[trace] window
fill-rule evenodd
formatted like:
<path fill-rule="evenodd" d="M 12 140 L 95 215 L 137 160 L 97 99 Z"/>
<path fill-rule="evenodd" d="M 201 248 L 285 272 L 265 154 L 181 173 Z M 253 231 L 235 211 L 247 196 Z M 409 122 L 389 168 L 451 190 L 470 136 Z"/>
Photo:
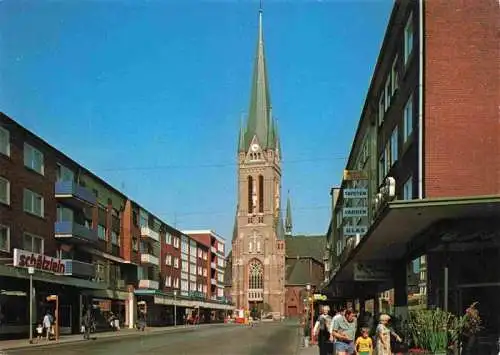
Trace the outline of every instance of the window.
<path fill-rule="evenodd" d="M 10 250 L 10 228 L 6 226 L 2 225 L 0 225 L 0 250 L 3 251 L 9 252 Z"/>
<path fill-rule="evenodd" d="M 413 48 L 413 31 L 414 33 L 413 25 L 412 14 L 410 14 L 404 30 L 404 63 L 406 64 L 412 52 Z"/>
<path fill-rule="evenodd" d="M 392 76 L 388 75 L 386 81 L 385 88 L 384 93 L 385 91 L 385 110 L 386 112 L 389 108 L 391 103 L 392 90 L 391 89 L 391 77 Z"/>
<path fill-rule="evenodd" d="M 10 156 L 10 132 L 4 128 L 0 126 L 0 153 L 4 154 L 5 155 Z"/>
<path fill-rule="evenodd" d="M 190 291 L 196 291 L 196 282 L 191 282 L 190 285 Z"/>
<path fill-rule="evenodd" d="M 117 232 L 113 231 L 111 231 L 111 243 L 114 245 L 118 245 L 119 247 L 120 243 L 120 238 Z"/>
<path fill-rule="evenodd" d="M 259 175 L 259 213 L 263 213 L 264 211 L 264 179 L 262 175 Z"/>
<path fill-rule="evenodd" d="M 203 253 L 203 260 L 207 260 L 208 258 L 208 254 L 205 250 Z"/>
<path fill-rule="evenodd" d="M 413 176 L 410 176 L 406 181 L 403 186 L 403 199 L 405 200 L 409 200 L 413 199 L 413 188 L 412 184 Z"/>
<path fill-rule="evenodd" d="M 74 172 L 68 168 L 60 164 L 57 164 L 57 177 L 58 181 L 68 181 L 72 182 L 75 180 L 74 176 Z M 97 190 L 95 193 L 97 197 Z"/>
<path fill-rule="evenodd" d="M 174 237 L 173 241 L 173 245 L 175 249 L 176 247 L 178 250 L 179 246 L 179 239 L 178 237 Z"/>
<path fill-rule="evenodd" d="M 390 157 L 391 167 L 397 161 L 398 157 L 398 127 L 396 126 L 393 131 L 391 135 L 390 146 Z"/>
<path fill-rule="evenodd" d="M 202 267 L 200 266 L 198 266 L 197 269 L 197 274 L 201 276 L 203 273 Z"/>
<path fill-rule="evenodd" d="M 44 173 L 44 157 L 42 153 L 38 150 L 26 143 L 24 145 L 24 165 L 29 168 L 43 175 Z"/>
<path fill-rule="evenodd" d="M 184 261 L 182 263 L 182 272 L 188 272 L 189 270 L 189 266 L 188 262 Z"/>
<path fill-rule="evenodd" d="M 179 288 L 179 278 L 175 278 L 173 283 L 173 287 L 175 288 Z"/>
<path fill-rule="evenodd" d="M 139 217 L 139 225 L 142 227 L 148 227 L 148 215 L 146 211 L 140 210 Z"/>
<path fill-rule="evenodd" d="M 10 203 L 10 181 L 2 177 L 0 177 L 0 203 L 3 203 L 9 205 Z"/>
<path fill-rule="evenodd" d="M 38 216 L 43 217 L 44 215 L 44 200 L 42 196 L 28 189 L 24 189 L 23 201 L 24 211 Z"/>
<path fill-rule="evenodd" d="M 106 230 L 105 226 L 99 224 L 97 227 L 97 231 L 98 237 L 100 240 L 106 240 Z"/>
<path fill-rule="evenodd" d="M 165 242 L 168 246 L 169 245 L 172 243 L 172 235 L 170 233 L 166 232 L 165 235 Z"/>
<path fill-rule="evenodd" d="M 383 181 L 386 175 L 386 168 L 385 153 L 385 149 L 381 154 L 379 158 L 379 180 L 378 178 L 379 185 L 382 184 Z"/>
<path fill-rule="evenodd" d="M 188 285 L 188 281 L 184 280 L 181 280 L 181 290 L 184 291 L 188 291 L 189 287 Z"/>
<path fill-rule="evenodd" d="M 132 250 L 136 252 L 138 251 L 139 247 L 139 238 L 137 236 L 133 236 L 132 239 Z"/>
<path fill-rule="evenodd" d="M 253 209 L 253 193 L 254 195 L 253 187 L 254 185 L 252 176 L 248 176 L 248 213 L 250 214 L 254 212 Z"/>
<path fill-rule="evenodd" d="M 403 126 L 403 142 L 406 142 L 410 136 L 412 132 L 413 128 L 413 95 L 411 95 L 408 100 L 406 104 L 404 109 Z"/>
<path fill-rule="evenodd" d="M 203 293 L 205 293 L 206 295 L 207 291 L 207 285 L 204 284 L 203 287 Z"/>
<path fill-rule="evenodd" d="M 378 123 L 380 126 L 383 122 L 385 113 L 385 109 L 384 92 L 382 92 L 379 99 L 378 116 Z"/>
<path fill-rule="evenodd" d="M 253 242 L 251 241 L 249 241 L 249 252 L 252 253 L 253 251 Z"/>
<path fill-rule="evenodd" d="M 166 275 L 165 282 L 165 286 L 167 287 L 171 287 L 172 282 L 172 278 L 169 274 L 167 277 Z"/>
<path fill-rule="evenodd" d="M 172 266 L 172 255 L 168 254 L 166 255 L 165 264 L 170 266 L 171 264 Z"/>
<path fill-rule="evenodd" d="M 258 260 L 254 260 L 250 263 L 249 268 L 249 289 L 263 289 L 263 269 L 262 262 L 261 264 Z"/>
<path fill-rule="evenodd" d="M 59 205 L 57 206 L 56 215 L 57 213 L 56 217 L 58 222 L 72 222 L 73 220 L 74 213 L 73 210 L 68 208 L 61 205 Z"/>
<path fill-rule="evenodd" d="M 399 78 L 398 74 L 397 67 L 398 56 L 396 55 L 393 62 L 391 72 L 391 89 L 392 95 L 394 95 L 398 88 L 398 84 Z"/>
<path fill-rule="evenodd" d="M 43 254 L 44 248 L 44 242 L 43 238 L 29 233 L 24 233 L 23 238 L 23 249 L 35 253 L 39 254 Z"/>
<path fill-rule="evenodd" d="M 180 258 L 176 257 L 174 259 L 174 268 L 179 268 L 179 259 Z"/>
<path fill-rule="evenodd" d="M 256 248 L 258 253 L 262 252 L 261 251 L 261 243 L 262 242 L 258 241 L 256 243 Z"/>

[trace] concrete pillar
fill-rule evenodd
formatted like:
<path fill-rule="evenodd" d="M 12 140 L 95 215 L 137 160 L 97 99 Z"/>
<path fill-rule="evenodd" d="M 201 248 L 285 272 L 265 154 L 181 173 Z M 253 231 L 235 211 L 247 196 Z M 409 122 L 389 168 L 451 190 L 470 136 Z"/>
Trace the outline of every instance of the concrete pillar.
<path fill-rule="evenodd" d="M 129 291 L 127 300 L 125 303 L 125 324 L 128 324 L 128 329 L 133 329 L 135 325 L 136 321 L 136 303 L 135 296 L 133 292 L 134 291 Z"/>
<path fill-rule="evenodd" d="M 394 310 L 395 316 L 405 319 L 407 318 L 408 304 L 407 280 L 406 263 L 405 261 L 401 261 L 396 263 L 393 271 L 394 293 Z"/>

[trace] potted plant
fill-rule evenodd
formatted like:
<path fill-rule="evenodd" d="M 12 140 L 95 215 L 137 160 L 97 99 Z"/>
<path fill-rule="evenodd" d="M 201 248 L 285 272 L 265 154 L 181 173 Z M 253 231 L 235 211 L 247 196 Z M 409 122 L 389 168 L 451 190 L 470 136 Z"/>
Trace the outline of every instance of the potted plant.
<path fill-rule="evenodd" d="M 467 308 L 464 314 L 461 319 L 461 337 L 463 348 L 465 354 L 473 354 L 477 348 L 477 335 L 482 329 L 481 325 L 482 321 L 477 306 L 478 302 L 474 302 Z"/>
<path fill-rule="evenodd" d="M 449 331 L 453 326 L 454 316 L 450 313 L 437 308 L 433 310 L 417 310 L 409 313 L 408 324 L 408 330 L 414 345 L 411 353 L 433 354 L 437 355 L 446 354 L 450 338 Z"/>

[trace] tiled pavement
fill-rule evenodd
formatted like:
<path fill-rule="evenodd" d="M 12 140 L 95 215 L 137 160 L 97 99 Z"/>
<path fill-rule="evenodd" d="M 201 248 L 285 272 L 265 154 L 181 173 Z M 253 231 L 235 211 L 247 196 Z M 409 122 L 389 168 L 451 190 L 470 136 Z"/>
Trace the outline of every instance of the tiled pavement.
<path fill-rule="evenodd" d="M 109 332 L 95 333 L 91 334 L 91 338 L 106 339 L 111 339 L 113 338 L 130 336 L 148 333 L 184 331 L 190 329 L 194 329 L 198 327 L 219 326 L 229 326 L 225 324 L 218 323 L 214 324 L 210 324 L 191 326 L 179 326 L 175 327 L 171 326 L 167 327 L 154 327 L 146 328 L 145 332 L 140 332 L 135 329 L 122 329 L 116 332 Z M 47 341 L 43 339 L 38 342 L 35 340 L 34 344 L 29 344 L 28 339 L 21 339 L 0 341 L 0 355 L 1 355 L 3 350 L 8 350 L 47 346 L 53 346 L 53 345 L 85 341 L 82 334 L 76 334 L 74 335 L 69 335 L 61 336 L 57 342 L 53 340 L 51 341 Z"/>

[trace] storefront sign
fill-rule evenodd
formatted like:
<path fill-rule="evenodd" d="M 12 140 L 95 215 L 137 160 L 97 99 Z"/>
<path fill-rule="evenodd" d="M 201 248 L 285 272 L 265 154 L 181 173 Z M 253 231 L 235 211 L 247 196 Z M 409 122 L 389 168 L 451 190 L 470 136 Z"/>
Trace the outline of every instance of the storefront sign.
<path fill-rule="evenodd" d="M 60 259 L 31 252 L 24 250 L 19 249 L 15 248 L 13 254 L 13 265 L 17 267 L 22 267 L 24 268 L 33 267 L 38 270 L 55 273 L 62 274 L 65 272 L 65 263 Z"/>
<path fill-rule="evenodd" d="M 368 215 L 368 208 L 366 207 L 347 207 L 343 208 L 343 216 L 346 217 L 363 217 Z"/>
<path fill-rule="evenodd" d="M 348 188 L 343 190 L 343 195 L 344 199 L 356 199 L 367 198 L 368 194 L 368 189 L 366 188 Z"/>
<path fill-rule="evenodd" d="M 343 179 L 344 180 L 348 181 L 361 180 L 368 180 L 368 173 L 367 171 L 359 170 L 344 170 Z"/>
<path fill-rule="evenodd" d="M 348 236 L 363 235 L 367 233 L 368 228 L 367 226 L 357 225 L 358 226 L 351 225 L 347 225 L 343 227 L 343 234 L 344 236 Z"/>
<path fill-rule="evenodd" d="M 360 262 L 354 264 L 354 281 L 386 281 L 392 278 L 392 271 L 391 266 L 383 262 Z"/>

